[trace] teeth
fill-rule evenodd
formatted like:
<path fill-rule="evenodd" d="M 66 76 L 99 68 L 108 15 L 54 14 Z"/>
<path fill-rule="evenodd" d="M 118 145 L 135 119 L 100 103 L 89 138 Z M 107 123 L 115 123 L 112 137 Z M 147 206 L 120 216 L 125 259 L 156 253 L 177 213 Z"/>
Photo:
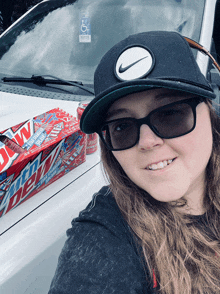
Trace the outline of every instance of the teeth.
<path fill-rule="evenodd" d="M 164 167 L 168 165 L 168 162 L 167 161 L 163 161 L 163 163 Z"/>
<path fill-rule="evenodd" d="M 165 160 L 167 161 L 160 162 L 156 164 L 153 164 L 147 167 L 149 168 L 146 169 L 152 170 L 156 170 L 161 169 L 165 167 L 174 161 L 170 159 L 171 160 Z"/>

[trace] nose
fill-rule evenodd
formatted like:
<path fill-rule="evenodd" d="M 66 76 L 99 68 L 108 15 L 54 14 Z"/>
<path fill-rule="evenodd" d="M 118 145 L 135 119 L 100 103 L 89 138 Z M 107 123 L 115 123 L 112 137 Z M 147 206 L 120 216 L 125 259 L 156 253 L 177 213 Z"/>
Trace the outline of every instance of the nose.
<path fill-rule="evenodd" d="M 164 143 L 163 139 L 159 137 L 152 131 L 148 125 L 144 124 L 140 127 L 140 135 L 138 144 L 138 148 L 143 151 L 144 150 L 149 150 L 156 147 L 160 146 Z"/>

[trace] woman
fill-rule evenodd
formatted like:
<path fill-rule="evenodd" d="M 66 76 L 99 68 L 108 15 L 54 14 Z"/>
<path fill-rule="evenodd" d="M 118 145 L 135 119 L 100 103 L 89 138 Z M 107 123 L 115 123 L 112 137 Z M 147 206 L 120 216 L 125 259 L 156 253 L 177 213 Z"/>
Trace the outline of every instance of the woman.
<path fill-rule="evenodd" d="M 51 285 L 50 294 L 61 293 L 112 293 L 123 294 L 152 293 L 181 294 L 200 293 L 220 293 L 220 251 L 219 242 L 220 238 L 219 217 L 220 213 L 219 182 L 219 160 L 220 124 L 211 102 L 215 95 L 209 83 L 201 73 L 195 60 L 191 48 L 185 38 L 174 32 L 147 32 L 131 36 L 117 44 L 103 57 L 95 73 L 95 90 L 96 96 L 86 109 L 81 119 L 81 130 L 87 133 L 98 132 L 100 137 L 102 159 L 105 170 L 110 182 L 109 187 L 103 187 L 84 211 L 72 223 L 72 228 L 67 231 L 68 239 L 60 256 L 57 270 Z"/>

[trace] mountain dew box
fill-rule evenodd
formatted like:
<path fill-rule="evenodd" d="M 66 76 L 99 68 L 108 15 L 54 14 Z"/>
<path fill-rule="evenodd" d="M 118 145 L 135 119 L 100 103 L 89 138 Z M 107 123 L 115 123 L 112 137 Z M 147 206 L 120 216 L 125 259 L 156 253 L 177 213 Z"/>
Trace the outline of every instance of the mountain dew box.
<path fill-rule="evenodd" d="M 13 140 L 25 149 L 24 153 L 17 154 L 7 146 L 0 142 L 0 217 L 7 213 L 70 171 L 75 168 L 86 160 L 86 135 L 79 129 L 79 121 L 74 117 L 61 109 L 56 108 L 27 121 L 8 129 L 2 133 Z"/>

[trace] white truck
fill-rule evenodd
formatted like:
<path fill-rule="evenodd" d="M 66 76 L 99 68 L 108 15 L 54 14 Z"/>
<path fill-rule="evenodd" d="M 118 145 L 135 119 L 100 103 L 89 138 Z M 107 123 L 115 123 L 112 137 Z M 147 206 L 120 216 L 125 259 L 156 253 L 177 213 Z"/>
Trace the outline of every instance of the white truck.
<path fill-rule="evenodd" d="M 94 71 L 99 61 L 106 51 L 116 43 L 131 34 L 153 30 L 163 30 L 176 31 L 198 42 L 210 51 L 220 61 L 220 3 L 216 0 L 101 0 L 45 0 L 33 8 L 16 22 L 0 36 L 0 133 L 13 126 L 51 109 L 59 107 L 75 116 L 79 102 L 90 101 L 93 97 L 93 77 Z M 71 220 L 79 214 L 80 210 L 84 209 L 93 196 L 108 180 L 103 176 L 99 150 L 87 156 L 86 161 L 40 192 L 4 215 L 0 219 L 0 294 L 47 294 L 57 264 L 57 259 L 66 239 L 66 231 L 71 225 Z M 219 91 L 220 80 L 219 75 L 207 57 L 201 53 L 195 51 L 195 56 L 202 72 L 207 76 L 211 83 L 216 84 L 216 92 Z M 3 160 L 0 155 L 0 165 Z"/>

